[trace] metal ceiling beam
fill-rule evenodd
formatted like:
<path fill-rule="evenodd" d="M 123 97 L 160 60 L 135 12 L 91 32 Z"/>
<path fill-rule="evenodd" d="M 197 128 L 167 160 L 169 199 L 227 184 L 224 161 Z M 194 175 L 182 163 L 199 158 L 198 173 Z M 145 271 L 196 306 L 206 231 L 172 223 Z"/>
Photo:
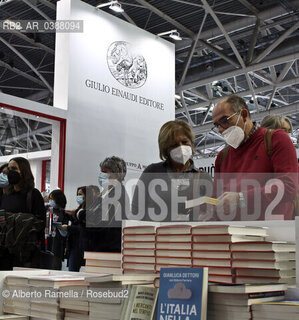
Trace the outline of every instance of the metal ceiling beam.
<path fill-rule="evenodd" d="M 186 104 L 185 101 L 184 97 L 184 93 L 181 91 L 180 92 L 181 102 L 183 106 L 183 107 L 185 110 L 186 116 L 188 120 L 190 126 L 193 127 L 194 125 L 194 123 L 191 118 Z"/>
<path fill-rule="evenodd" d="M 256 22 L 251 39 L 251 40 L 247 54 L 246 59 L 246 63 L 247 65 L 252 61 L 254 50 L 258 36 L 259 32 L 260 24 L 261 23 L 260 19 L 257 19 Z"/>
<path fill-rule="evenodd" d="M 252 63 L 257 63 L 259 62 L 265 57 L 269 54 L 282 42 L 292 33 L 299 27 L 299 21 L 289 29 L 287 30 L 275 41 L 267 48 L 260 54 L 254 59 Z"/>
<path fill-rule="evenodd" d="M 228 23 L 224 25 L 225 30 L 229 33 L 244 29 L 255 25 L 256 19 L 255 17 L 246 17 L 248 18 L 233 19 Z M 269 9 L 263 11 L 259 13 L 259 19 L 264 20 L 272 19 L 280 16 L 285 15 L 288 13 L 279 5 L 272 7 L 269 11 Z M 204 31 L 201 36 L 202 39 L 215 39 L 219 37 L 224 37 L 220 29 L 216 27 Z M 189 46 L 188 41 L 181 41 L 181 42 L 177 44 L 178 48 Z M 298 0 L 293 0 L 292 3 L 296 3 Z M 248 34 L 252 34 L 252 30 L 251 32 Z"/>
<path fill-rule="evenodd" d="M 31 2 L 27 0 L 23 0 L 22 2 L 23 2 L 33 9 L 34 10 L 39 14 L 45 19 L 48 21 L 49 21 L 53 20 L 50 18 L 41 10 L 35 5 Z"/>
<path fill-rule="evenodd" d="M 47 81 L 33 65 L 17 50 L 9 43 L 4 39 L 5 38 L 0 37 L 0 41 L 2 42 L 11 50 L 20 58 L 30 67 L 33 71 L 42 81 L 50 91 L 52 93 L 53 93 L 53 89 L 49 83 Z"/>
<path fill-rule="evenodd" d="M 295 53 L 276 58 L 272 59 L 248 66 L 243 69 L 239 69 L 215 75 L 211 77 L 192 82 L 184 85 L 180 88 L 177 89 L 179 90 L 187 90 L 201 86 L 211 82 L 236 76 L 242 75 L 247 72 L 252 72 L 265 68 L 269 67 L 269 65 L 273 65 L 280 64 L 299 59 L 299 52 Z"/>
<path fill-rule="evenodd" d="M 126 12 L 123 12 L 121 13 L 124 18 L 130 23 L 136 26 L 136 23 L 134 21 Z"/>
<path fill-rule="evenodd" d="M 191 90 L 186 91 L 187 93 L 199 98 L 205 101 L 209 101 L 209 98 L 204 94 L 199 91 L 200 90 L 195 89 L 191 89 Z"/>
<path fill-rule="evenodd" d="M 203 40 L 200 40 L 199 38 L 198 43 L 200 43 L 205 47 L 209 49 L 222 58 L 231 64 L 236 68 L 240 67 L 239 63 L 234 59 L 225 54 L 220 50 L 211 44 Z M 195 49 L 197 49 L 196 47 Z"/>
<path fill-rule="evenodd" d="M 245 64 L 241 56 L 230 37 L 225 29 L 223 25 L 215 13 L 206 0 L 201 0 L 203 4 L 206 11 L 207 12 L 211 15 L 218 27 L 222 32 L 233 51 L 237 59 L 242 67 L 245 67 Z"/>
<path fill-rule="evenodd" d="M 35 42 L 34 39 L 32 39 L 26 36 L 26 34 L 24 34 L 18 31 L 11 31 L 12 34 L 31 44 L 36 47 L 41 49 L 53 55 L 55 55 L 55 50 L 39 42 Z"/>
<path fill-rule="evenodd" d="M 261 74 L 257 71 L 253 72 L 250 72 L 250 74 L 251 74 L 256 78 L 262 81 L 271 85 L 275 84 L 272 82 L 274 81 L 272 81 L 265 76 Z"/>
<path fill-rule="evenodd" d="M 56 5 L 50 2 L 51 1 L 43 0 L 39 0 L 39 2 L 48 7 L 54 10 L 55 12 L 56 10 Z"/>
<path fill-rule="evenodd" d="M 46 98 L 49 96 L 49 91 L 47 90 L 40 90 L 42 91 L 33 94 L 26 97 L 24 98 L 26 99 L 34 101 L 38 101 L 37 102 Z"/>
<path fill-rule="evenodd" d="M 50 126 L 47 126 L 40 128 L 36 130 L 32 130 L 29 134 L 29 136 L 34 135 L 45 132 L 53 130 L 52 129 L 52 125 L 48 125 Z M 28 137 L 28 133 L 27 132 L 17 136 L 13 137 L 6 140 L 5 143 L 10 143 L 16 141 L 14 140 L 19 140 L 26 139 Z"/>
<path fill-rule="evenodd" d="M 240 29 L 235 32 L 230 32 L 230 36 L 233 41 L 235 41 L 238 39 L 252 36 L 253 32 L 253 29 L 248 29 L 248 27 L 245 27 Z M 288 15 L 273 23 L 258 27 L 260 28 L 256 30 L 260 32 L 269 28 L 275 27 L 278 24 L 286 24 L 294 21 L 294 15 L 293 16 Z M 225 38 L 221 36 L 211 41 L 212 44 L 216 46 L 216 45 L 220 45 L 220 46 L 227 43 L 226 39 Z M 175 45 L 179 48 L 176 50 L 181 52 L 177 54 L 177 57 L 179 57 L 186 54 L 186 50 L 188 50 L 189 45 L 179 49 L 181 41 Z M 198 50 L 202 49 L 202 46 L 198 45 L 196 49 Z M 225 29 L 226 29 L 227 24 L 224 25 Z M 202 36 L 205 32 L 205 30 L 202 34 Z"/>
<path fill-rule="evenodd" d="M 183 67 L 183 71 L 179 81 L 179 86 L 181 86 L 184 82 L 186 75 L 192 59 L 197 43 L 206 19 L 207 15 L 207 13 L 205 13 L 205 15 L 202 21 L 198 32 L 195 38 L 193 39 L 192 44 L 190 50 L 186 59 Z"/>
<path fill-rule="evenodd" d="M 137 2 L 141 4 L 148 9 L 159 16 L 179 29 L 188 35 L 192 39 L 192 43 L 195 43 L 193 42 L 196 38 L 196 37 L 195 33 L 178 22 L 158 9 L 147 2 L 148 1 L 142 0 L 136 0 Z M 198 42 L 211 50 L 231 64 L 235 67 L 239 67 L 238 66 L 237 62 L 233 59 L 229 57 L 216 48 L 211 44 L 207 43 L 207 42 L 200 39 L 198 39 Z M 198 46 L 195 46 L 194 51 L 195 49 Z"/>
<path fill-rule="evenodd" d="M 258 16 L 260 12 L 257 9 L 257 8 L 252 5 L 246 0 L 237 0 L 241 3 L 247 8 L 251 11 L 257 16 Z"/>
<path fill-rule="evenodd" d="M 192 39 L 195 37 L 195 34 L 189 29 L 184 26 L 183 25 L 164 13 L 160 10 L 146 1 L 144 0 L 137 0 L 135 1 L 139 3 L 142 5 L 146 8 L 153 12 L 176 27 L 185 33 Z"/>
<path fill-rule="evenodd" d="M 288 87 L 294 85 L 299 84 L 299 77 L 295 78 L 283 81 L 277 84 L 276 83 L 277 89 L 279 88 Z M 254 93 L 257 94 L 264 92 L 271 91 L 273 90 L 273 85 L 267 85 L 265 86 L 257 87 L 253 89 Z M 188 111 L 191 112 L 189 111 L 195 110 L 201 107 L 207 107 L 208 103 L 209 102 L 201 102 L 196 104 L 195 104 L 188 107 Z M 247 96 L 252 94 L 252 90 L 244 90 L 246 91 L 242 91 L 235 93 L 239 96 L 242 97 Z M 208 101 L 215 104 L 223 98 L 225 97 L 223 95 L 222 97 L 218 97 Z M 178 114 L 183 112 L 183 110 L 179 109 L 177 109 L 174 114 Z"/>
<path fill-rule="evenodd" d="M 0 66 L 1 66 L 16 74 L 21 76 L 27 79 L 40 85 L 44 87 L 45 85 L 42 81 L 30 75 L 29 74 L 14 67 L 12 67 L 8 64 L 2 61 L 0 61 Z M 3 83 L 2 81 L 1 83 Z"/>
<path fill-rule="evenodd" d="M 286 64 L 283 69 L 280 73 L 280 74 L 277 79 L 278 82 L 281 82 L 285 77 L 289 71 L 292 66 L 294 62 L 295 61 L 291 61 L 287 63 Z"/>

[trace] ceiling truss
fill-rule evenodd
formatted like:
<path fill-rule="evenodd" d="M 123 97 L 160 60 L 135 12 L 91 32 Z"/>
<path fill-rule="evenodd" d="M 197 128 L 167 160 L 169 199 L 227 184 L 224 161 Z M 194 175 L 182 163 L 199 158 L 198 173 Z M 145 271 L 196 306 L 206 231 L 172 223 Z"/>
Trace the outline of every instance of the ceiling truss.
<path fill-rule="evenodd" d="M 235 93 L 245 98 L 253 118 L 259 122 L 264 115 L 271 113 L 288 115 L 293 124 L 295 138 L 299 129 L 298 105 L 299 101 L 299 21 L 299 5 L 297 0 L 272 0 L 270 6 L 267 1 L 253 0 L 171 0 L 167 1 L 151 0 L 120 0 L 125 12 L 117 17 L 155 34 L 176 28 L 183 36 L 183 40 L 176 43 L 176 118 L 183 119 L 189 122 L 196 137 L 196 150 L 198 155 L 203 156 L 215 155 L 223 146 L 223 139 L 218 135 L 210 131 L 212 124 L 211 114 L 214 106 L 222 97 Z M 55 34 L 26 34 L 15 30 L 12 34 L 0 34 L 0 91 L 49 104 L 53 101 Z M 41 151 L 50 144 L 49 127 L 16 120 L 22 131 L 12 127 L 17 122 L 10 119 L 6 123 L 1 116 L 0 135 L 10 143 L 21 148 L 27 146 Z M 0 5 L 0 19 L 28 19 L 29 13 L 33 20 L 55 20 L 57 0 L 12 0 Z M 95 6 L 107 0 L 84 0 L 90 4 Z M 24 141 L 25 130 L 28 142 Z M 102 10 L 111 13 L 107 7 Z"/>

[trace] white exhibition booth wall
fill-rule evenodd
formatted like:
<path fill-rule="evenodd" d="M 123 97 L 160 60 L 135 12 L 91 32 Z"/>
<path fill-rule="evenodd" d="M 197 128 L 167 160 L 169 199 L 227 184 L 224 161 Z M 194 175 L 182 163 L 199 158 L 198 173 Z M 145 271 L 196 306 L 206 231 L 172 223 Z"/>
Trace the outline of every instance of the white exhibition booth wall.
<path fill-rule="evenodd" d="M 105 157 L 115 155 L 124 159 L 128 164 L 128 176 L 141 173 L 145 165 L 159 161 L 158 142 L 158 133 L 162 124 L 169 120 L 174 119 L 175 71 L 175 53 L 173 44 L 126 22 L 78 0 L 64 0 L 57 3 L 57 20 L 83 20 L 83 33 L 56 33 L 54 104 L 57 108 L 67 109 L 65 187 L 65 191 L 70 204 L 74 204 L 76 187 L 83 185 L 97 184 L 97 178 L 99 170 L 99 164 Z"/>

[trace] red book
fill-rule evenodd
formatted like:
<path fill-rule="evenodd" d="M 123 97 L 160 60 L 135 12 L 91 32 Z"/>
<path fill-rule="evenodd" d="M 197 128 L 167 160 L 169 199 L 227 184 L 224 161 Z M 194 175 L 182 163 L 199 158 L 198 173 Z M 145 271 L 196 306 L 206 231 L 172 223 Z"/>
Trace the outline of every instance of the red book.
<path fill-rule="evenodd" d="M 156 241 L 159 242 L 190 242 L 192 241 L 192 237 L 191 233 L 189 234 L 157 234 L 156 237 Z"/>
<path fill-rule="evenodd" d="M 156 257 L 172 257 L 183 258 L 181 257 L 187 258 L 191 258 L 192 256 L 192 252 L 191 250 L 173 249 L 156 249 Z"/>
<path fill-rule="evenodd" d="M 123 248 L 122 253 L 123 255 L 136 256 L 144 255 L 145 256 L 155 256 L 155 249 L 147 248 L 138 249 L 132 248 Z"/>
<path fill-rule="evenodd" d="M 134 255 L 123 255 L 122 260 L 124 262 L 129 262 L 136 263 L 134 262 L 141 263 L 150 263 L 154 264 L 155 262 L 155 256 L 151 256 L 139 255 L 138 256 Z"/>
<path fill-rule="evenodd" d="M 192 265 L 192 260 L 191 258 L 177 257 L 169 257 L 165 256 L 167 257 L 156 257 L 156 264 L 161 264 L 178 265 L 183 265 L 191 267 Z"/>
<path fill-rule="evenodd" d="M 136 241 L 140 242 L 149 241 L 155 241 L 155 233 L 149 233 L 145 234 L 146 233 L 142 234 L 123 234 L 123 241 Z"/>
<path fill-rule="evenodd" d="M 195 267 L 212 267 L 216 266 L 221 267 L 231 267 L 231 260 L 229 259 L 201 259 L 193 258 L 192 261 L 192 266 Z"/>
<path fill-rule="evenodd" d="M 155 242 L 153 241 L 141 241 L 143 242 L 137 241 L 123 241 L 122 244 L 123 251 L 125 249 L 155 249 Z"/>
<path fill-rule="evenodd" d="M 155 263 L 148 263 L 130 262 L 123 262 L 122 265 L 122 269 L 132 269 L 139 270 L 148 271 L 149 273 L 155 271 Z"/>
<path fill-rule="evenodd" d="M 213 259 L 231 259 L 231 252 L 229 251 L 208 251 L 192 250 L 192 257 L 194 258 Z"/>
<path fill-rule="evenodd" d="M 156 242 L 156 250 L 160 249 L 175 250 L 191 250 L 192 248 L 192 243 L 191 241 L 187 242 L 172 242 L 158 241 L 160 242 Z"/>

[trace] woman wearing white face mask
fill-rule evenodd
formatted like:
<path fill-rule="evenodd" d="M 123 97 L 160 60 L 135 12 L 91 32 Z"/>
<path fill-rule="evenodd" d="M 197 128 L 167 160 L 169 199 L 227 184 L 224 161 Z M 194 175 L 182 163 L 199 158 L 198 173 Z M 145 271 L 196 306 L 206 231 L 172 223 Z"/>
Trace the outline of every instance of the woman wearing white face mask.
<path fill-rule="evenodd" d="M 162 162 L 150 164 L 144 171 L 139 181 L 133 198 L 132 207 L 132 213 L 138 218 L 151 221 L 176 221 L 183 218 L 176 214 L 183 214 L 185 219 L 190 220 L 199 220 L 202 218 L 192 216 L 192 210 L 186 210 L 184 200 L 189 200 L 211 194 L 211 177 L 206 172 L 201 172 L 195 167 L 192 159 L 194 148 L 194 136 L 188 123 L 182 120 L 167 121 L 161 128 L 158 137 L 160 156 Z M 144 184 L 144 193 L 140 184 Z M 145 212 L 143 218 L 139 213 Z M 139 206 L 144 203 L 144 207 Z"/>

